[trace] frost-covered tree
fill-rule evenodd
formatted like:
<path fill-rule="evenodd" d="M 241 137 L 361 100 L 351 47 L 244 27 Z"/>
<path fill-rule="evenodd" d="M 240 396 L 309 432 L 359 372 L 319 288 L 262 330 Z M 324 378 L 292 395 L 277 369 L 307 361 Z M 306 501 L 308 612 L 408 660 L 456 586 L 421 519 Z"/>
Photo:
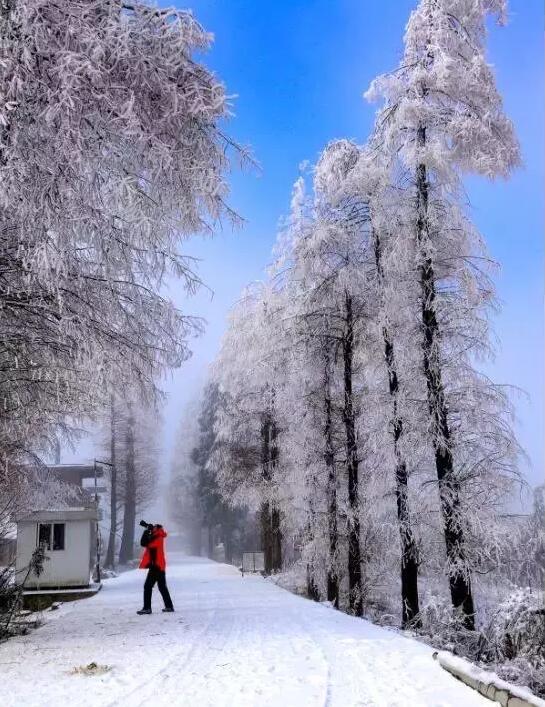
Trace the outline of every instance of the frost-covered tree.
<path fill-rule="evenodd" d="M 225 560 L 231 564 L 235 559 L 240 560 L 244 549 L 241 545 L 244 534 L 247 514 L 244 509 L 231 505 L 227 499 L 223 497 L 211 463 L 217 444 L 216 422 L 222 405 L 222 394 L 215 383 L 210 383 L 203 391 L 200 414 L 198 420 L 198 435 L 191 452 L 191 458 L 196 470 L 194 497 L 199 510 L 203 525 L 208 528 L 208 556 L 213 557 L 214 544 L 221 542 L 224 548 Z"/>
<path fill-rule="evenodd" d="M 178 428 L 170 473 L 168 500 L 169 517 L 185 538 L 186 546 L 191 555 L 199 556 L 201 552 L 203 520 L 197 492 L 198 484 L 198 469 L 193 460 L 193 450 L 198 445 L 199 431 L 199 400 L 193 400 L 186 407 Z"/>
<path fill-rule="evenodd" d="M 358 146 L 346 139 L 332 142 L 325 150 L 318 166 L 318 175 L 323 188 L 333 203 L 344 206 L 344 210 L 359 209 L 369 221 L 369 236 L 373 259 L 367 266 L 370 280 L 375 285 L 376 309 L 374 315 L 377 332 L 381 341 L 389 400 L 382 403 L 390 409 L 389 420 L 390 442 L 401 549 L 401 592 L 403 625 L 419 623 L 418 571 L 418 555 L 417 540 L 410 510 L 408 485 L 409 475 L 408 450 L 404 444 L 404 436 L 407 430 L 406 412 L 403 408 L 407 385 L 400 379 L 399 368 L 400 345 L 404 344 L 404 328 L 398 318 L 394 319 L 392 311 L 400 306 L 399 297 L 395 297 L 395 287 L 400 284 L 388 269 L 388 258 L 392 232 L 395 228 L 395 204 L 389 191 L 388 174 L 381 154 Z"/>
<path fill-rule="evenodd" d="M 405 37 L 405 51 L 398 70 L 375 79 L 367 96 L 384 98 L 385 104 L 377 118 L 374 146 L 391 157 L 392 169 L 402 173 L 397 182 L 404 190 L 403 204 L 405 231 L 412 244 L 414 268 L 417 279 L 423 376 L 426 382 L 430 433 L 433 449 L 443 521 L 452 604 L 463 612 L 466 627 L 474 628 L 474 607 L 470 575 L 471 561 L 468 556 L 469 517 L 464 508 L 464 480 L 488 473 L 490 457 L 500 469 L 513 444 L 501 418 L 501 391 L 486 389 L 472 366 L 472 358 L 486 347 L 486 326 L 484 310 L 492 294 L 482 276 L 475 248 L 478 238 L 459 207 L 460 179 L 469 171 L 490 177 L 505 176 L 519 163 L 519 151 L 511 122 L 505 117 L 491 68 L 485 59 L 486 19 L 488 14 L 504 15 L 504 0 L 421 0 L 409 21 Z M 488 395 L 490 404 L 478 437 L 467 429 L 458 436 L 461 404 L 476 422 L 479 408 Z M 465 384 L 452 387 L 449 373 L 455 371 L 455 357 L 462 359 L 456 373 Z M 470 330 L 463 332 L 460 319 L 454 323 L 451 312 L 464 315 Z M 493 450 L 495 434 L 501 442 Z M 476 457 L 485 450 L 489 456 Z"/>
<path fill-rule="evenodd" d="M 343 396 L 342 413 L 347 483 L 348 565 L 350 609 L 357 615 L 362 614 L 362 593 L 360 531 L 359 474 L 360 456 L 357 431 L 358 401 L 354 380 L 357 374 L 355 361 L 365 304 L 360 292 L 364 246 L 348 220 L 340 220 L 320 193 L 314 222 L 306 237 L 297 244 L 295 259 L 299 266 L 305 269 L 305 288 L 307 299 L 305 318 L 314 329 L 310 334 L 332 342 L 342 363 Z M 323 324 L 327 322 L 327 331 L 322 330 Z"/>
<path fill-rule="evenodd" d="M 114 518 L 110 518 L 111 524 L 112 547 L 109 546 L 109 554 L 115 556 L 115 549 L 118 544 L 119 563 L 125 563 L 133 558 L 137 512 L 156 497 L 161 449 L 160 445 L 162 421 L 156 405 L 145 405 L 138 401 L 137 394 L 132 396 L 116 397 L 105 425 L 109 439 L 108 445 L 115 467 L 115 486 L 110 484 L 111 506 L 115 500 Z"/>
<path fill-rule="evenodd" d="M 376 339 L 368 327 L 375 300 L 369 277 L 370 244 L 366 203 L 356 201 L 333 204 L 328 193 L 329 155 L 327 150 L 316 168 L 312 200 L 305 199 L 301 177 L 295 184 L 288 226 L 279 241 L 283 250 L 276 266 L 280 273 L 274 280 L 282 286 L 285 337 L 293 353 L 279 357 L 288 364 L 279 367 L 275 387 L 284 392 L 276 397 L 279 414 L 285 425 L 281 453 L 298 470 L 305 483 L 294 484 L 290 495 L 305 512 L 305 519 L 300 529 L 310 579 L 309 586 L 312 594 L 326 594 L 333 603 L 339 604 L 340 582 L 347 576 L 349 610 L 360 616 L 363 610 L 366 555 L 361 549 L 362 522 L 367 523 L 365 512 L 367 485 L 360 482 L 361 467 L 367 477 L 372 423 L 364 402 L 370 389 L 369 363 L 375 352 Z M 275 331 L 282 329 L 277 321 Z"/>
<path fill-rule="evenodd" d="M 58 432 L 68 434 L 77 422 L 106 406 L 112 383 L 136 385 L 150 392 L 164 369 L 178 365 L 188 356 L 187 339 L 199 323 L 178 311 L 160 293 L 165 277 L 176 276 L 189 291 L 199 285 L 190 260 L 180 253 L 180 242 L 194 232 L 209 229 L 211 222 L 226 213 L 226 149 L 232 145 L 218 123 L 229 114 L 223 86 L 193 55 L 209 46 L 211 38 L 188 12 L 154 7 L 142 2 L 92 0 L 51 3 L 46 0 L 19 0 L 4 3 L 1 10 L 0 115 L 0 321 L 2 336 L 0 378 L 4 395 L 0 440 L 3 459 L 28 450 L 47 451 Z"/>
<path fill-rule="evenodd" d="M 222 408 L 216 423 L 217 449 L 210 466 L 226 496 L 234 503 L 240 503 L 255 511 L 260 510 L 262 541 L 267 572 L 278 571 L 282 566 L 282 540 L 281 493 L 289 492 L 287 486 L 279 482 L 285 467 L 279 456 L 280 437 L 283 433 L 277 400 L 281 392 L 277 386 L 284 348 L 277 343 L 281 332 L 276 312 L 281 305 L 273 287 L 256 285 L 248 290 L 232 313 L 230 324 L 214 367 L 213 381 L 218 385 L 223 398 Z"/>
<path fill-rule="evenodd" d="M 224 457 L 219 466 L 219 482 L 229 496 L 243 488 L 241 499 L 247 502 L 252 493 L 263 494 L 263 477 L 258 473 L 269 448 L 271 437 L 264 438 L 263 407 L 274 411 L 274 450 L 277 457 L 265 481 L 271 481 L 286 531 L 299 545 L 307 568 L 309 595 L 323 596 L 361 616 L 374 568 L 380 501 L 383 428 L 388 428 L 388 413 L 377 390 L 386 386 L 386 373 L 377 380 L 377 363 L 381 357 L 381 341 L 375 323 L 379 299 L 376 292 L 374 248 L 367 196 L 360 190 L 334 202 L 328 180 L 341 176 L 334 174 L 338 159 L 329 160 L 335 146 L 327 149 L 316 168 L 313 199 L 305 197 L 303 178 L 298 179 L 293 191 L 291 212 L 278 239 L 271 284 L 245 297 L 235 311 L 216 368 L 228 396 L 220 436 L 224 442 L 222 453 L 235 448 L 240 458 Z M 255 442 L 261 432 L 261 450 Z M 242 465 L 238 459 L 245 458 L 250 464 Z"/>
<path fill-rule="evenodd" d="M 240 562 L 243 551 L 254 550 L 259 547 L 258 534 L 254 515 L 238 504 L 231 504 L 230 499 L 223 494 L 215 472 L 214 458 L 218 446 L 216 421 L 223 404 L 223 397 L 214 382 L 209 382 L 201 393 L 187 408 L 179 428 L 172 468 L 169 499 L 170 516 L 186 536 L 186 543 L 192 554 L 198 555 L 202 553 L 203 530 L 207 531 L 207 546 L 203 550 L 210 558 L 216 558 L 214 551 L 219 542 L 223 544 L 225 560 L 230 563 Z"/>
<path fill-rule="evenodd" d="M 516 539 L 515 547 L 511 547 L 512 555 L 509 559 L 518 565 L 518 580 L 521 584 L 540 589 L 545 588 L 545 486 L 538 486 L 533 493 L 533 505 L 531 514 L 527 519 Z"/>

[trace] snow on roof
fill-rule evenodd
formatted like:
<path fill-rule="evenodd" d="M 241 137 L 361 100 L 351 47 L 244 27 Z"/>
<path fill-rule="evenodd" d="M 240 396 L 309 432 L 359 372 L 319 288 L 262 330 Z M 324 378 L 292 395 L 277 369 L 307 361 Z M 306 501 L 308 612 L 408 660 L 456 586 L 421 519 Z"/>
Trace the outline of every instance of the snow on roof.
<path fill-rule="evenodd" d="M 97 508 L 80 507 L 74 508 L 72 508 L 34 510 L 34 511 L 24 513 L 16 519 L 17 523 L 24 522 L 71 520 L 100 520 L 100 515 Z"/>

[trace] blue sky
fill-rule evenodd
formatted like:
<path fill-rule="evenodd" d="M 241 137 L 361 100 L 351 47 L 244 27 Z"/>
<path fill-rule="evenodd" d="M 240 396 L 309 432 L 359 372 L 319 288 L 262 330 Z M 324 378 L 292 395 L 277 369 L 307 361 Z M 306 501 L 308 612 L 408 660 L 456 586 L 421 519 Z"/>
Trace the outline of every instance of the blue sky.
<path fill-rule="evenodd" d="M 168 468 L 174 435 L 183 408 L 201 384 L 219 346 L 227 312 L 245 284 L 263 276 L 276 235 L 277 221 L 289 206 L 290 192 L 302 160 L 314 161 L 328 140 L 345 136 L 363 142 L 372 128 L 375 107 L 366 103 L 361 95 L 373 77 L 396 66 L 401 55 L 404 27 L 416 0 L 284 0 L 192 0 L 191 10 L 206 29 L 214 33 L 216 41 L 204 59 L 236 97 L 233 101 L 234 116 L 226 128 L 237 141 L 250 146 L 261 167 L 260 172 L 233 170 L 231 203 L 247 222 L 235 233 L 228 227 L 206 242 L 195 239 L 186 244 L 186 251 L 202 258 L 201 275 L 215 293 L 213 299 L 203 293 L 189 302 L 174 287 L 171 294 L 182 309 L 205 316 L 209 323 L 206 335 L 194 344 L 194 357 L 166 383 L 171 395 L 167 410 L 165 472 Z M 498 382 L 515 384 L 530 395 L 516 398 L 519 438 L 531 458 L 526 473 L 533 484 L 543 480 L 544 383 L 543 368 L 543 319 L 544 143 L 543 0 L 510 0 L 510 24 L 506 28 L 490 27 L 489 61 L 496 66 L 497 81 L 522 144 L 525 165 L 507 182 L 490 183 L 473 177 L 466 182 L 474 219 L 503 268 L 496 280 L 503 311 L 495 318 L 495 331 L 499 341 L 498 357 L 488 372 Z"/>

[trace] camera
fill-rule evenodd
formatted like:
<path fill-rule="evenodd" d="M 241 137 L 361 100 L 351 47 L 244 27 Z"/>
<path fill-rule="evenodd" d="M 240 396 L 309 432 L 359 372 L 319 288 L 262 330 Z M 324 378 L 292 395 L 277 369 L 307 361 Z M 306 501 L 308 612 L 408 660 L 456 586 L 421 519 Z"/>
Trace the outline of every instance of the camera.
<path fill-rule="evenodd" d="M 139 524 L 141 526 L 149 530 L 153 529 L 153 524 L 150 524 L 143 520 L 141 520 Z"/>

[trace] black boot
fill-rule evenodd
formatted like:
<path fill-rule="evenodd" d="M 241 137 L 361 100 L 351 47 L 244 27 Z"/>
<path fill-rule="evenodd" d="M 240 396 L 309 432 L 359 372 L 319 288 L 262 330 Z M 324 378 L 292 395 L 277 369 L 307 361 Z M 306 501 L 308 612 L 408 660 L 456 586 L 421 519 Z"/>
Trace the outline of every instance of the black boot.
<path fill-rule="evenodd" d="M 166 607 L 162 609 L 163 614 L 164 613 L 171 613 L 175 611 L 173 607 Z"/>
<path fill-rule="evenodd" d="M 152 611 L 153 610 L 144 608 L 136 612 L 139 615 L 147 615 L 152 614 Z"/>

